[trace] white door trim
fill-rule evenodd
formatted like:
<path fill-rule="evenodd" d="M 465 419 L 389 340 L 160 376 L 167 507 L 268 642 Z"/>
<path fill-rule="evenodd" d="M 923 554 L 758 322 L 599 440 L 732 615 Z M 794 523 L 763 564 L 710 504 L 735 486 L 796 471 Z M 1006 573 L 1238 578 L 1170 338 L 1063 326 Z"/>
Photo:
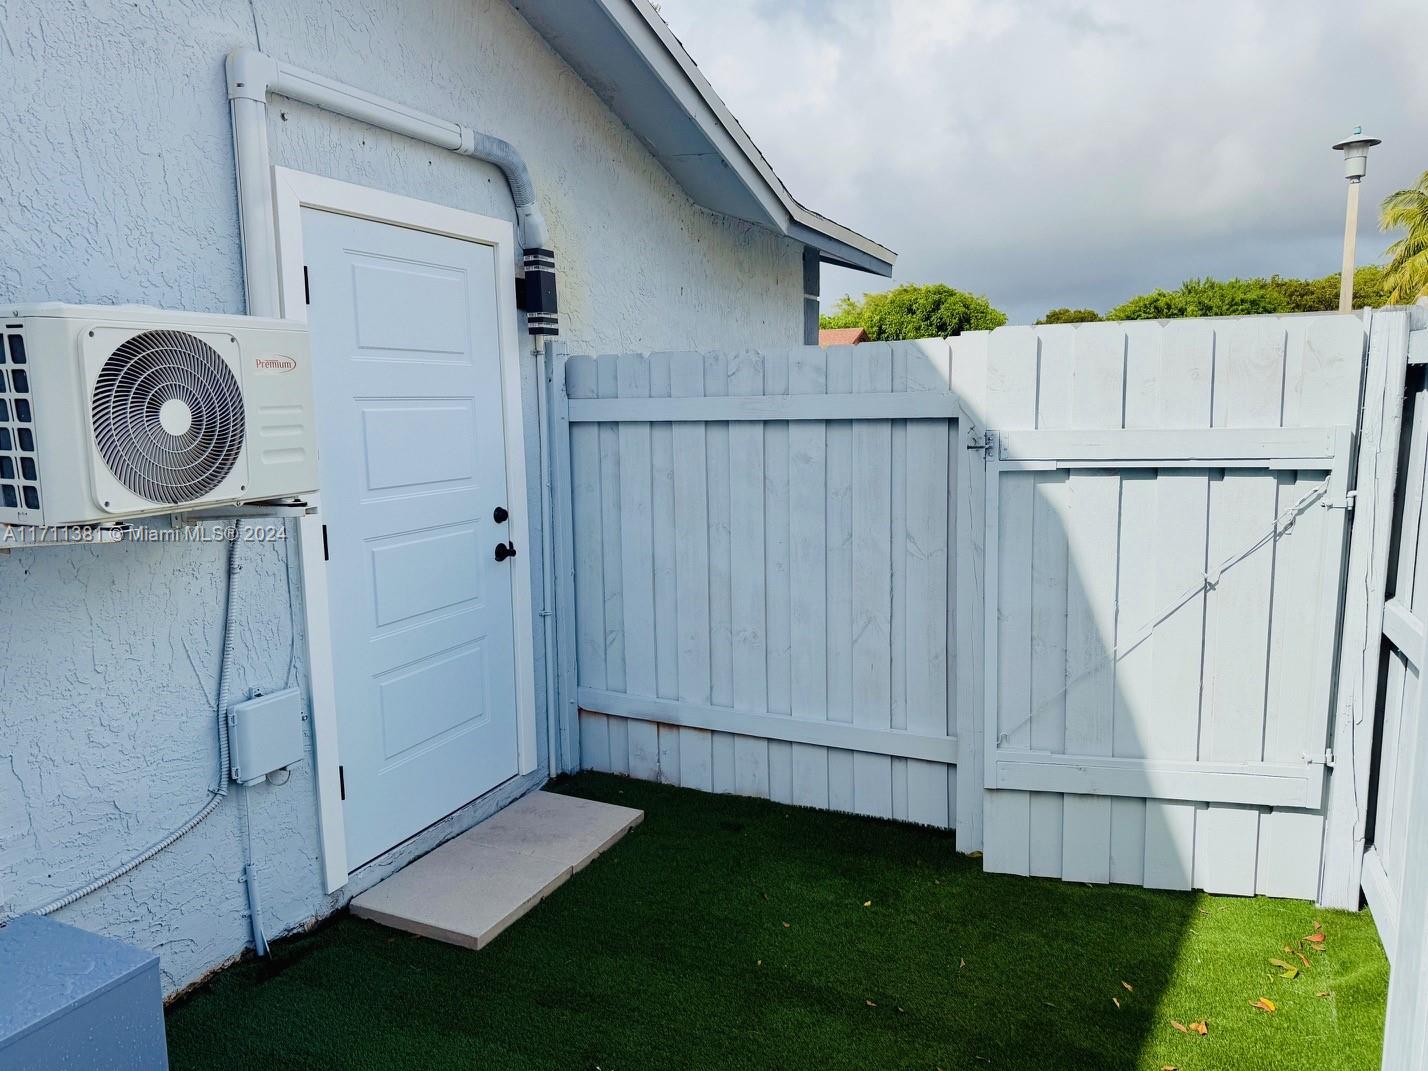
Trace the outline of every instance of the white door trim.
<path fill-rule="evenodd" d="M 515 237 L 512 223 L 287 168 L 273 167 L 274 202 L 282 316 L 306 323 L 302 208 L 323 210 L 491 246 L 495 249 L 497 315 L 511 538 L 522 551 L 530 549 L 518 340 L 514 292 Z M 349 874 L 339 776 L 338 726 L 327 584 L 323 558 L 321 495 L 315 496 L 316 512 L 301 517 L 299 527 L 321 840 L 326 890 L 332 892 L 346 884 Z M 518 554 L 512 576 L 519 772 L 525 775 L 537 766 L 531 553 Z"/>

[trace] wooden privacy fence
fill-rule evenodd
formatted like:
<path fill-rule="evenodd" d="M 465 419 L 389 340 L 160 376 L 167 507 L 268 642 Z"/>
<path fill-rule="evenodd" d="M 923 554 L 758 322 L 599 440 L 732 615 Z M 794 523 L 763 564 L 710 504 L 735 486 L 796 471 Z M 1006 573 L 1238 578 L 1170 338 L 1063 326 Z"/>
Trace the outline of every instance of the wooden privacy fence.
<path fill-rule="evenodd" d="M 682 353 L 568 358 L 554 422 L 568 588 L 563 650 L 576 652 L 564 693 L 577 703 L 580 765 L 701 788 L 946 826 L 992 870 L 1178 888 L 1314 897 L 1319 890 L 1338 617 L 1364 347 L 1362 320 L 1330 315 L 1003 329 L 945 340 L 735 353 Z"/>
<path fill-rule="evenodd" d="M 949 827 L 956 817 L 958 744 L 953 703 L 959 664 L 954 618 L 960 557 L 951 551 L 972 538 L 955 508 L 959 470 L 968 467 L 962 413 L 949 381 L 949 347 L 937 342 L 725 354 L 684 353 L 571 358 L 566 365 L 582 765 L 685 785 Z"/>

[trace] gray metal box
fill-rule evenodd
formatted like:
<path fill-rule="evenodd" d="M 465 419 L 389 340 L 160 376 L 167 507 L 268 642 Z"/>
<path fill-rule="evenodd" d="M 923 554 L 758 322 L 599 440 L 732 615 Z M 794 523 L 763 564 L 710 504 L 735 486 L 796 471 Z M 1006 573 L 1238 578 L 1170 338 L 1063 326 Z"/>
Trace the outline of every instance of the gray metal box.
<path fill-rule="evenodd" d="M 40 916 L 22 916 L 0 927 L 0 1067 L 8 1071 L 91 1071 L 149 1071 L 168 1068 L 158 955 Z"/>
<path fill-rule="evenodd" d="M 302 760 L 304 753 L 302 722 L 304 707 L 301 691 L 294 687 L 253 698 L 233 705 L 229 714 L 230 759 L 232 779 L 247 784 L 254 784 L 273 772 L 287 768 Z"/>

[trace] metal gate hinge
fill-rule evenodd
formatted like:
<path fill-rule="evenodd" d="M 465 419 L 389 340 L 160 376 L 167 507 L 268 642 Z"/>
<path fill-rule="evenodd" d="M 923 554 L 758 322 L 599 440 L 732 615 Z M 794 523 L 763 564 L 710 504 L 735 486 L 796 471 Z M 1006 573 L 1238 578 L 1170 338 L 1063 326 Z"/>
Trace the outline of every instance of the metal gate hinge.
<path fill-rule="evenodd" d="M 969 434 L 966 449 L 981 451 L 986 458 L 991 458 L 995 445 L 995 435 L 989 431 L 979 433 L 974 429 Z"/>

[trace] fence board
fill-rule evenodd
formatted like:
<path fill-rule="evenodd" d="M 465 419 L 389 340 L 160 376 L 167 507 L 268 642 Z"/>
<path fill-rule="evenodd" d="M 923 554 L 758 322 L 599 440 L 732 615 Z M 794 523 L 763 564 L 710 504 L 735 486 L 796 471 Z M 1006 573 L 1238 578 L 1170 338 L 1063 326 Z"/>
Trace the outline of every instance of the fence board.
<path fill-rule="evenodd" d="M 763 425 L 765 466 L 764 495 L 765 538 L 767 687 L 767 710 L 778 715 L 791 713 L 792 637 L 790 555 L 789 423 L 771 421 Z M 771 740 L 768 747 L 769 797 L 777 802 L 792 802 L 792 744 L 786 740 Z M 780 349 L 765 354 L 764 395 L 776 398 L 788 394 L 790 371 L 790 354 Z"/>
<path fill-rule="evenodd" d="M 792 631 L 790 665 L 790 713 L 796 717 L 829 719 L 827 633 L 815 627 L 817 622 L 828 621 L 827 512 L 827 425 L 801 422 L 789 426 L 790 568 L 795 581 L 790 586 Z M 828 750 L 823 746 L 799 742 L 791 743 L 791 799 L 796 804 L 819 807 L 829 807 L 829 779 Z M 794 350 L 789 375 L 789 391 L 796 395 L 820 395 L 827 386 L 827 354 L 816 346 Z"/>
<path fill-rule="evenodd" d="M 949 384 L 969 417 L 955 428 L 948 482 L 955 515 L 954 560 L 948 576 L 953 595 L 948 604 L 948 631 L 953 640 L 948 693 L 955 709 L 954 721 L 961 745 L 961 760 L 956 771 L 948 774 L 955 778 L 955 816 L 958 848 L 965 853 L 984 849 L 984 792 L 980 766 L 984 748 L 985 721 L 984 626 L 986 500 L 984 452 L 976 438 L 986 431 L 989 333 L 979 332 L 949 340 Z"/>
<path fill-rule="evenodd" d="M 1033 749 L 1060 752 L 1066 749 L 1066 682 L 1068 559 L 1065 519 L 1069 515 L 1068 476 L 1065 472 L 1038 472 L 1033 476 L 1032 627 L 1034 650 L 1030 670 L 1032 714 L 1029 743 Z M 1036 434 L 1051 433 L 1073 427 L 1072 411 L 1075 329 L 1068 327 L 1040 332 L 1041 355 L 1037 390 Z M 1065 819 L 1063 794 L 1043 791 L 1028 794 L 1028 871 L 1035 876 L 1061 877 Z"/>
<path fill-rule="evenodd" d="M 1145 753 L 1149 758 L 1192 759 L 1197 755 L 1200 697 L 1201 650 L 1205 609 L 1204 592 L 1198 593 L 1160 625 L 1147 641 L 1153 672 L 1153 702 L 1163 716 L 1139 722 Z M 1157 483 L 1154 544 L 1158 548 L 1155 607 L 1166 605 L 1184 589 L 1184 579 L 1207 570 L 1209 471 L 1184 469 L 1160 473 Z M 1190 428 L 1210 425 L 1214 350 L 1213 327 L 1187 320 L 1167 326 L 1163 340 L 1159 377 L 1158 413 L 1162 424 Z M 1185 801 L 1148 800 L 1146 806 L 1146 849 L 1143 880 L 1149 888 L 1192 889 L 1197 806 Z"/>
<path fill-rule="evenodd" d="M 994 740 L 1003 737 L 1012 747 L 1030 744 L 1031 697 L 1026 662 L 1031 656 L 1031 576 L 1029 566 L 1032 549 L 1032 474 L 1019 474 L 988 490 L 987 510 L 997 509 L 998 541 L 986 547 L 988 570 L 1002 570 L 1002 563 L 1018 563 L 1008 570 L 1008 590 L 999 594 L 999 606 L 987 606 L 988 621 L 995 615 L 996 627 L 988 631 L 986 676 L 997 681 L 995 705 L 989 712 Z M 1037 334 L 1028 329 L 1010 329 L 992 334 L 988 359 L 987 384 L 988 420 L 998 426 L 1034 426 L 1039 355 Z M 987 795 L 984 805 L 984 856 L 988 868 L 1001 872 L 1027 875 L 1030 866 L 1029 795 L 1023 792 L 1001 791 Z"/>
<path fill-rule="evenodd" d="M 852 695 L 854 724 L 876 729 L 891 728 L 891 592 L 890 588 L 891 428 L 887 420 L 860 420 L 853 425 L 851 608 L 852 616 Z M 892 762 L 888 757 L 856 752 L 853 758 L 855 812 L 881 817 L 892 817 Z M 853 368 L 853 390 L 878 393 L 891 389 L 891 347 L 877 343 L 860 346 Z M 891 518 L 895 527 L 903 518 Z"/>
<path fill-rule="evenodd" d="M 1073 568 L 1067 599 L 1067 635 L 1066 750 L 1075 754 L 1112 755 L 1115 675 L 1108 656 L 1115 643 L 1115 577 L 1120 511 L 1120 477 L 1115 471 L 1074 471 L 1069 478 L 1068 558 Z M 1078 332 L 1073 375 L 1073 416 L 1081 427 L 1122 427 L 1125 365 L 1125 339 L 1123 331 Z M 1110 880 L 1111 799 L 1070 794 L 1064 801 L 1062 876 L 1070 881 L 1105 882 Z"/>

